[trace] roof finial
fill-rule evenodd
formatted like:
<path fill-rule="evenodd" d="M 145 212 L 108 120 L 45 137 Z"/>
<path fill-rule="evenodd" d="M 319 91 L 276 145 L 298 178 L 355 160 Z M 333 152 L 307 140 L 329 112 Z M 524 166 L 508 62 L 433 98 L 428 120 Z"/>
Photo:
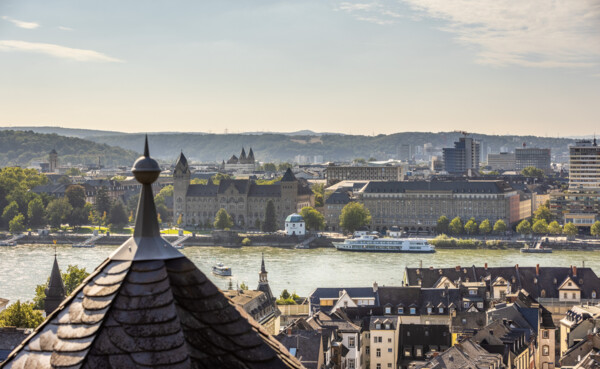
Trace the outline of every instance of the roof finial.
<path fill-rule="evenodd" d="M 145 142 L 144 155 L 145 157 L 149 157 L 150 156 L 149 153 L 148 139 L 148 135 L 146 133 L 145 138 Z"/>

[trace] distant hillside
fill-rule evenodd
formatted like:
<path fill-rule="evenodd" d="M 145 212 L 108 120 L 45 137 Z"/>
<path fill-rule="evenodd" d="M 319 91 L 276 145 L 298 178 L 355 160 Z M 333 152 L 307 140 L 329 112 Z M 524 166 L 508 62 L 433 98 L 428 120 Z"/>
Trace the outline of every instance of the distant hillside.
<path fill-rule="evenodd" d="M 70 162 L 72 165 L 98 163 L 98 157 L 104 166 L 130 166 L 140 154 L 133 151 L 107 145 L 73 137 L 67 137 L 54 134 L 42 134 L 29 131 L 20 131 L 2 130 L 0 134 L 0 166 L 27 166 L 33 161 L 39 161 L 44 162 L 48 160 L 48 154 L 53 148 L 58 152 L 59 166 Z M 143 139 L 137 143 L 137 149 L 143 148 Z"/>
<path fill-rule="evenodd" d="M 430 142 L 434 148 L 452 147 L 461 135 L 454 132 L 438 133 L 416 132 L 405 132 L 388 135 L 368 136 L 346 135 L 298 135 L 292 136 L 285 134 L 217 134 L 179 133 L 162 133 L 148 134 L 153 155 L 165 161 L 174 161 L 181 149 L 190 160 L 207 161 L 217 161 L 226 160 L 234 154 L 238 157 L 242 146 L 248 150 L 251 146 L 258 161 L 292 161 L 296 155 L 314 156 L 322 154 L 324 161 L 351 160 L 358 157 L 365 158 L 373 157 L 379 160 L 384 160 L 397 157 L 398 147 L 403 144 L 423 145 Z M 553 155 L 567 152 L 569 144 L 575 141 L 571 139 L 525 136 L 499 136 L 474 134 L 471 136 L 482 142 L 484 151 L 489 147 L 492 152 L 499 152 L 501 148 L 512 150 L 525 144 L 529 147 L 537 147 L 552 148 Z M 143 139 L 143 134 L 117 134 L 113 135 L 89 137 L 90 140 L 133 150 L 138 147 L 138 142 Z"/>
<path fill-rule="evenodd" d="M 22 127 L 0 127 L 0 131 L 10 130 L 17 131 L 29 131 L 37 133 L 50 134 L 55 134 L 63 136 L 76 137 L 81 138 L 85 138 L 102 135 L 103 136 L 108 136 L 114 134 L 123 134 L 122 132 L 112 131 L 93 130 L 87 129 L 79 129 L 58 127 L 46 126 L 37 127 L 31 126 L 24 126 Z"/>

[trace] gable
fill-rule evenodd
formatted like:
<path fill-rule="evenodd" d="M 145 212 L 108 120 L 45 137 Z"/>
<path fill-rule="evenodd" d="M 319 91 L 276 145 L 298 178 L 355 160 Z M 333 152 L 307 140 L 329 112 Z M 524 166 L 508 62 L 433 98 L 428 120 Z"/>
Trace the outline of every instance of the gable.
<path fill-rule="evenodd" d="M 579 286 L 577 284 L 571 277 L 567 277 L 561 284 L 558 288 L 559 291 L 579 291 L 581 290 Z"/>

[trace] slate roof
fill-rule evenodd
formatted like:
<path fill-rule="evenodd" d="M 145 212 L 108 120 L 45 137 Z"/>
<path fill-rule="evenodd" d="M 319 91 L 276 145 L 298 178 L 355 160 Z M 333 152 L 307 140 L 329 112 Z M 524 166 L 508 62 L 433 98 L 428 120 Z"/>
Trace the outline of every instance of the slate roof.
<path fill-rule="evenodd" d="M 453 346 L 446 351 L 435 357 L 423 365 L 417 365 L 418 369 L 426 368 L 437 369 L 456 369 L 463 368 L 486 369 L 493 367 L 500 367 L 502 363 L 500 354 L 491 354 L 480 346 L 470 340 L 466 340 Z"/>
<path fill-rule="evenodd" d="M 325 204 L 344 204 L 342 205 L 348 204 L 351 200 L 350 193 L 349 195 L 348 190 L 341 190 L 343 191 L 338 190 L 333 193 L 326 199 Z"/>
<path fill-rule="evenodd" d="M 461 295 L 459 289 L 424 289 L 417 287 L 389 287 L 383 286 L 378 288 L 379 302 L 382 307 L 392 306 L 392 314 L 396 314 L 399 306 L 404 307 L 404 315 L 410 315 L 409 307 L 413 307 L 417 310 L 415 315 L 428 315 L 427 308 L 431 307 L 433 312 L 429 315 L 448 315 L 448 306 L 453 303 L 456 307 L 460 307 Z M 439 314 L 439 306 L 444 308 L 443 313 Z"/>
<path fill-rule="evenodd" d="M 259 185 L 252 183 L 248 192 L 248 196 L 259 197 L 277 197 L 281 195 L 281 187 L 279 184 L 265 185 Z"/>
<path fill-rule="evenodd" d="M 506 182 L 502 181 L 370 181 L 363 190 L 366 193 L 401 193 L 413 191 L 428 191 L 441 192 L 464 193 L 472 193 L 476 194 L 491 193 L 496 194 L 508 192 L 514 190 Z"/>
<path fill-rule="evenodd" d="M 209 180 L 208 184 L 204 185 L 205 184 L 190 184 L 187 191 L 187 196 L 204 197 L 214 197 L 217 195 L 219 187 L 218 185 L 215 185 Z"/>
<path fill-rule="evenodd" d="M 218 187 L 218 193 L 221 194 L 225 193 L 225 192 L 232 184 L 235 188 L 240 194 L 247 193 L 250 182 L 249 180 L 245 179 L 225 179 L 220 181 L 220 183 Z"/>
<path fill-rule="evenodd" d="M 183 153 L 182 151 L 181 151 L 179 156 L 176 161 L 175 167 L 187 168 L 188 167 L 188 163 L 187 159 Z"/>
<path fill-rule="evenodd" d="M 67 186 L 63 184 L 46 184 L 48 185 L 43 185 L 37 186 L 31 189 L 31 191 L 38 194 L 45 193 L 49 194 L 54 195 L 64 196 L 66 191 Z"/>
<path fill-rule="evenodd" d="M 145 155 L 137 160 L 132 171 L 143 186 L 138 207 L 134 235 L 112 254 L 18 347 L 0 367 L 5 368 L 119 368 L 160 367 L 183 368 L 302 368 L 301 364 L 254 320 L 240 308 L 236 307 L 190 260 L 176 250 L 160 236 L 151 185 L 160 172 L 157 162 L 150 158 L 146 141 Z"/>
<path fill-rule="evenodd" d="M 284 332 L 277 335 L 276 337 L 279 342 L 289 350 L 291 349 L 295 349 L 295 356 L 299 358 L 304 366 L 311 369 L 318 369 L 318 364 L 321 358 L 320 355 L 321 351 L 320 350 L 323 341 L 322 334 L 317 331 L 296 330 L 290 336 Z"/>
<path fill-rule="evenodd" d="M 297 181 L 296 177 L 295 176 L 290 168 L 287 168 L 287 169 L 283 176 L 281 180 L 281 182 L 292 182 Z"/>

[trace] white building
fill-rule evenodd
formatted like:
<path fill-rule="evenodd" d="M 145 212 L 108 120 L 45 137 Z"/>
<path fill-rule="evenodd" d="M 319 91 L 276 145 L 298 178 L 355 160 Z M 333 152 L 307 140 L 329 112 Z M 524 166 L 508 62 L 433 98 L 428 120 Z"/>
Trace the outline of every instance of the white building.
<path fill-rule="evenodd" d="M 301 215 L 295 213 L 288 216 L 285 221 L 285 232 L 289 237 L 294 235 L 299 236 L 304 236 L 306 232 L 305 222 Z"/>
<path fill-rule="evenodd" d="M 595 141 L 587 141 L 585 140 L 579 141 L 574 145 L 569 147 L 569 190 L 589 190 L 600 191 L 600 161 L 597 159 L 600 154 L 600 148 Z"/>

